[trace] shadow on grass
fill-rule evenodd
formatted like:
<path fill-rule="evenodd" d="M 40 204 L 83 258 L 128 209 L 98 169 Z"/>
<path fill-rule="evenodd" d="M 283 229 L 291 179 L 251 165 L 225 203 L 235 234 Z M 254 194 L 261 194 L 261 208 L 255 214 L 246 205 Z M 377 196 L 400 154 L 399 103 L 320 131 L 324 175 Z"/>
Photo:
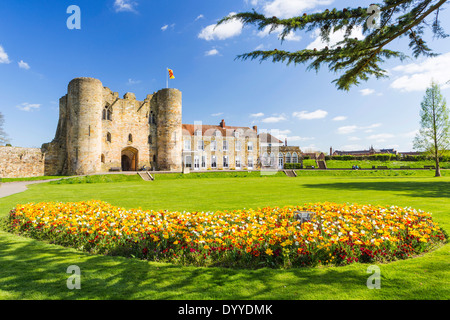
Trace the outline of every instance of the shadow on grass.
<path fill-rule="evenodd" d="M 91 255 L 53 245 L 43 244 L 31 239 L 11 241 L 1 235 L 0 240 L 0 293 L 6 292 L 14 299 L 174 299 L 178 300 L 207 299 L 307 299 L 316 295 L 323 295 L 324 288 L 334 286 L 344 293 L 346 289 L 351 292 L 359 288 L 364 291 L 367 277 L 364 266 L 356 270 L 343 270 L 329 269 L 325 270 L 311 269 L 274 270 L 270 269 L 250 270 L 236 270 L 220 268 L 206 268 L 182 267 L 169 264 L 155 263 L 126 258 Z M 78 265 L 81 270 L 81 290 L 68 290 L 66 284 L 71 274 L 65 273 L 70 265 Z"/>
<path fill-rule="evenodd" d="M 42 243 L 36 240 L 19 238 L 0 233 L 0 295 L 5 294 L 12 299 L 70 299 L 141 300 L 145 299 L 162 300 L 253 300 L 263 299 L 274 300 L 322 299 L 440 299 L 442 292 L 418 287 L 417 282 L 409 273 L 418 272 L 416 263 L 402 264 L 401 274 L 396 273 L 392 276 L 382 274 L 382 282 L 383 290 L 369 290 L 366 286 L 368 265 L 358 264 L 345 267 L 329 268 L 313 268 L 278 270 L 273 269 L 241 270 L 218 268 L 205 268 L 187 267 L 116 257 L 92 255 L 61 247 Z M 81 290 L 67 290 L 67 281 L 71 274 L 65 273 L 70 265 L 78 265 L 81 270 Z M 420 262 L 420 268 L 436 271 L 432 277 L 440 281 L 443 271 L 449 265 L 444 261 L 428 266 L 426 260 Z"/>
<path fill-rule="evenodd" d="M 416 181 L 375 181 L 366 182 L 362 181 L 358 181 L 356 182 L 329 183 L 311 184 L 305 184 L 302 186 L 306 188 L 323 189 L 327 189 L 363 191 L 369 190 L 376 191 L 381 191 L 400 192 L 404 195 L 414 197 L 446 198 L 450 198 L 450 183 L 443 181 L 432 181 L 428 182 Z"/>

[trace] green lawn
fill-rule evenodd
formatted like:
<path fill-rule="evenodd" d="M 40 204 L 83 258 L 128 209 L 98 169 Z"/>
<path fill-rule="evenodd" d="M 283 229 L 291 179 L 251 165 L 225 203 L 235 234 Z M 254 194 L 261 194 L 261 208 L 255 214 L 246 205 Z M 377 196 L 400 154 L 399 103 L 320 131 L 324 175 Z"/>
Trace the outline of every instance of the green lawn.
<path fill-rule="evenodd" d="M 330 267 L 278 270 L 267 269 L 249 270 L 186 267 L 115 257 L 92 255 L 14 235 L 0 231 L 0 299 L 450 299 L 450 244 L 445 245 L 434 251 L 412 259 L 381 265 L 381 290 L 371 290 L 366 287 L 368 265 L 356 264 L 343 267 Z M 165 179 L 161 176 L 153 182 L 140 181 L 134 177 L 124 178 L 121 182 L 99 183 L 48 183 L 30 186 L 29 191 L 0 199 L 0 216 L 4 217 L 15 204 L 39 201 L 76 201 L 97 199 L 128 208 L 180 210 L 215 210 L 288 205 L 325 201 L 407 206 L 432 212 L 435 220 L 446 230 L 450 232 L 450 177 L 435 178 L 430 176 L 387 177 L 302 176 L 296 178 L 278 177 L 215 178 L 203 179 Z M 71 265 L 78 265 L 81 269 L 81 290 L 70 291 L 66 287 L 66 268 Z"/>
<path fill-rule="evenodd" d="M 396 168 L 398 169 L 403 166 L 408 166 L 411 168 L 424 168 L 424 166 L 431 166 L 435 165 L 434 161 L 430 160 L 424 161 L 385 161 L 363 160 L 348 161 L 340 160 L 330 160 L 326 162 L 328 168 L 341 168 L 339 169 L 348 168 L 352 168 L 353 165 L 357 165 L 364 169 L 369 169 L 373 167 L 383 166 L 387 166 L 389 168 Z M 439 167 L 450 169 L 450 162 L 442 162 Z"/>

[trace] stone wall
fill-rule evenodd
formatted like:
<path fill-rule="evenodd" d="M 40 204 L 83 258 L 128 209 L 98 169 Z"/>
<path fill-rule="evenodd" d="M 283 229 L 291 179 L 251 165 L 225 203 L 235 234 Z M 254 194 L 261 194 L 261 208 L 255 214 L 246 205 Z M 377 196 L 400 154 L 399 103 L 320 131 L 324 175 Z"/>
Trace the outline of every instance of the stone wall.
<path fill-rule="evenodd" d="M 0 146 L 0 177 L 5 178 L 32 177 L 43 176 L 44 174 L 45 157 L 40 148 L 32 148 L 8 147 Z"/>

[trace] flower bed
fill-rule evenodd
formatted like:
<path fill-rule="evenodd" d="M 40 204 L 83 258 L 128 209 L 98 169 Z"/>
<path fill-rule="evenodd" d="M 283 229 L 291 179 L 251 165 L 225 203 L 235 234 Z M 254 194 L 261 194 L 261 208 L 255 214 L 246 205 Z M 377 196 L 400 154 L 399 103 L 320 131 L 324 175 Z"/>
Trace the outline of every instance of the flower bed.
<path fill-rule="evenodd" d="M 446 241 L 447 235 L 432 219 L 431 214 L 410 208 L 325 203 L 309 204 L 295 207 L 271 208 L 210 212 L 188 212 L 146 211 L 139 209 L 125 210 L 100 201 L 73 203 L 43 203 L 19 205 L 10 212 L 8 224 L 11 231 L 92 253 L 131 256 L 154 261 L 162 261 L 201 266 L 254 267 L 289 267 L 322 265 L 344 265 L 355 262 L 383 262 L 407 258 L 428 250 Z M 314 212 L 311 221 L 302 223 L 295 218 L 297 210 Z"/>

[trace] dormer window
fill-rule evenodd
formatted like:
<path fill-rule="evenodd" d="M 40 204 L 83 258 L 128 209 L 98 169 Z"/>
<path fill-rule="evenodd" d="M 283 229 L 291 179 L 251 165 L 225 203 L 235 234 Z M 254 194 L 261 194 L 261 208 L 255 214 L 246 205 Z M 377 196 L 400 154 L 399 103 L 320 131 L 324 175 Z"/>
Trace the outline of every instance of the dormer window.
<path fill-rule="evenodd" d="M 195 130 L 195 134 L 194 132 L 195 136 L 200 137 L 202 136 L 202 134 L 201 130 L 200 131 L 199 129 Z"/>
<path fill-rule="evenodd" d="M 235 138 L 239 138 L 239 132 L 238 131 L 234 131 L 234 136 Z"/>

